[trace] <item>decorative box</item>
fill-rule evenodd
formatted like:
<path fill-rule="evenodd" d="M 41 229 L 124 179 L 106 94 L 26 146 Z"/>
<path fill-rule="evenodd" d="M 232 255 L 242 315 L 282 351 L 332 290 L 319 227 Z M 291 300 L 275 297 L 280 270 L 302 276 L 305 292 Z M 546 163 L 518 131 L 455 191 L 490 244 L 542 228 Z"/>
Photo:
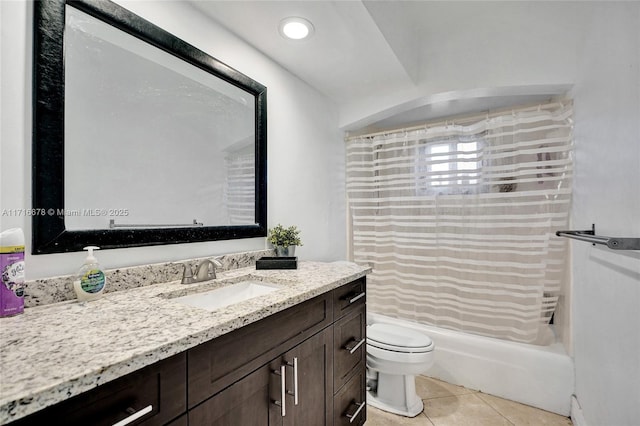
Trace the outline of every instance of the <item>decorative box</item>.
<path fill-rule="evenodd" d="M 256 270 L 277 269 L 297 269 L 297 257 L 262 257 L 256 261 Z"/>

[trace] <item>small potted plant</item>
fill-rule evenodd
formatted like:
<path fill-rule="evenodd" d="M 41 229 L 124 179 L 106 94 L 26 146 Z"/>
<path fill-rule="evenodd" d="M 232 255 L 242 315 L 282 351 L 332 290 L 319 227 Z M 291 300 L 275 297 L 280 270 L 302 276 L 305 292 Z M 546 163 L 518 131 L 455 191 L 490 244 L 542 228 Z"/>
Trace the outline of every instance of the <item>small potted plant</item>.
<path fill-rule="evenodd" d="M 295 254 L 295 246 L 303 246 L 300 236 L 300 232 L 296 226 L 283 227 L 280 223 L 268 231 L 268 240 L 276 249 L 277 256 L 282 257 L 293 257 Z"/>

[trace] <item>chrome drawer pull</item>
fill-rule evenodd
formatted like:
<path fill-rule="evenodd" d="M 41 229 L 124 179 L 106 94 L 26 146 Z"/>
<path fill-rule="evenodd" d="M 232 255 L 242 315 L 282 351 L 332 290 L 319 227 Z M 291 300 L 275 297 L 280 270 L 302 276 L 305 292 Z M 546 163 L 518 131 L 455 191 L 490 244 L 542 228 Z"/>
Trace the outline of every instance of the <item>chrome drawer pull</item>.
<path fill-rule="evenodd" d="M 353 354 L 366 340 L 366 338 L 363 338 L 359 341 L 355 340 L 357 339 L 352 339 L 348 344 L 344 346 L 344 349 L 349 351 L 350 354 Z"/>
<path fill-rule="evenodd" d="M 287 365 L 293 367 L 294 375 L 294 390 L 293 392 L 289 391 L 287 393 L 294 396 L 294 405 L 298 405 L 299 400 L 298 387 L 298 359 L 299 358 L 295 357 L 293 359 L 293 363 L 291 363 L 287 362 Z"/>
<path fill-rule="evenodd" d="M 280 371 L 276 370 L 272 370 L 273 373 L 280 376 L 281 382 L 281 401 L 273 400 L 273 403 L 281 407 L 281 416 L 284 417 L 286 416 L 286 408 L 285 395 L 287 394 L 286 387 L 286 365 L 281 365 Z"/>
<path fill-rule="evenodd" d="M 364 297 L 365 297 L 366 293 L 364 292 L 361 293 L 350 299 L 349 300 L 349 304 L 351 304 L 360 299 Z"/>
<path fill-rule="evenodd" d="M 355 412 L 353 414 L 347 413 L 345 415 L 349 420 L 350 423 L 352 423 L 361 411 L 366 405 L 365 402 L 361 402 L 363 403 L 353 403 L 357 408 Z"/>
<path fill-rule="evenodd" d="M 115 426 L 124 426 L 129 424 L 149 413 L 153 410 L 153 406 L 152 405 L 148 405 L 148 406 L 134 413 L 122 420 L 112 425 Z"/>

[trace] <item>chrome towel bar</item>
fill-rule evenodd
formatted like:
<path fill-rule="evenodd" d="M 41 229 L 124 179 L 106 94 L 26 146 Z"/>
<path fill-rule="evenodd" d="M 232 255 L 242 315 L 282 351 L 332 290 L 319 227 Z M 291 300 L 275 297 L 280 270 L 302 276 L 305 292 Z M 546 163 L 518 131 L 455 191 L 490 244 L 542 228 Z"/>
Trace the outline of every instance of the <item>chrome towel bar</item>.
<path fill-rule="evenodd" d="M 600 236 L 595 234 L 595 224 L 592 224 L 592 229 L 588 230 L 572 231 L 574 230 L 564 231 L 557 231 L 556 236 L 565 237 L 588 242 L 594 244 L 606 245 L 608 248 L 616 250 L 640 250 L 640 238 L 628 238 Z"/>

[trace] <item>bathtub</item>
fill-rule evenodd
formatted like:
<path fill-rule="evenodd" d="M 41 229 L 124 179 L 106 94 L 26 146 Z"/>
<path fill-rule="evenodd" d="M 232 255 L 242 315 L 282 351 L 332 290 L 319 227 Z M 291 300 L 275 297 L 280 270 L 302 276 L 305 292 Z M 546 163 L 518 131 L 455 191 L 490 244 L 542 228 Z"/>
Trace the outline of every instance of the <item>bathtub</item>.
<path fill-rule="evenodd" d="M 571 399 L 574 389 L 574 368 L 572 359 L 567 355 L 561 343 L 553 343 L 547 346 L 538 346 L 500 340 L 401 320 L 369 312 L 367 316 L 367 324 L 388 323 L 402 325 L 424 333 L 432 339 L 435 345 L 434 365 L 424 374 L 444 381 L 539 408 L 566 416 L 570 415 Z"/>

